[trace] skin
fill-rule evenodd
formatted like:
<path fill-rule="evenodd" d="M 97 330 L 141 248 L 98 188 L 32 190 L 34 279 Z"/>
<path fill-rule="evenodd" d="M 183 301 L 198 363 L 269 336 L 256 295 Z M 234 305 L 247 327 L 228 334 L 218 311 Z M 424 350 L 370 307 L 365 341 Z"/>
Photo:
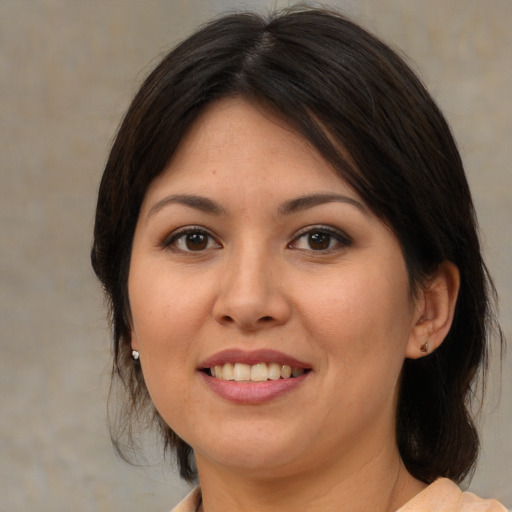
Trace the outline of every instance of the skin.
<path fill-rule="evenodd" d="M 206 511 L 229 510 L 341 510 L 395 510 L 425 487 L 404 468 L 395 443 L 395 415 L 400 373 L 405 357 L 423 357 L 420 347 L 428 340 L 433 351 L 449 329 L 458 287 L 458 272 L 448 262 L 413 300 L 402 250 L 395 236 L 305 140 L 267 112 L 240 99 L 225 99 L 209 106 L 187 134 L 166 170 L 152 182 L 144 199 L 136 229 L 129 276 L 129 294 L 132 317 L 132 347 L 138 350 L 146 384 L 156 408 L 172 429 L 194 448 Z M 301 384 L 289 392 L 260 404 L 236 404 L 213 393 L 198 368 L 203 360 L 224 349 L 275 349 L 306 363 L 311 370 Z M 343 198 L 313 201 L 284 213 L 283 206 L 300 197 L 333 193 Z M 214 203 L 218 211 L 207 211 L 196 202 L 176 200 L 184 195 L 200 196 Z M 182 232 L 189 226 L 201 231 L 194 240 Z"/>

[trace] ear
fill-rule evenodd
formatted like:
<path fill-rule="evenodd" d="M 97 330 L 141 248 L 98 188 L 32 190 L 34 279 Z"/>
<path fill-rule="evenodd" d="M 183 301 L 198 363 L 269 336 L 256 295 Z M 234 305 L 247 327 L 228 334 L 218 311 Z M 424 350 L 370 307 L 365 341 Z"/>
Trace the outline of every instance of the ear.
<path fill-rule="evenodd" d="M 131 329 L 130 338 L 130 345 L 132 350 L 139 350 L 139 346 L 138 343 L 137 338 L 135 335 L 133 328 Z"/>
<path fill-rule="evenodd" d="M 136 335 L 132 318 L 131 313 L 129 310 L 126 314 L 126 321 L 129 327 L 129 334 L 130 344 L 131 350 L 139 350 L 139 346 Z"/>
<path fill-rule="evenodd" d="M 132 327 L 130 334 L 130 351 L 132 360 L 138 362 L 140 358 L 140 351 L 138 342 L 136 336 L 135 336 L 133 328 Z"/>
<path fill-rule="evenodd" d="M 460 285 L 460 276 L 458 268 L 451 261 L 444 261 L 439 267 L 435 275 L 424 284 L 416 303 L 412 327 L 406 351 L 406 358 L 417 359 L 427 355 L 438 348 L 444 340 L 451 328 Z"/>
<path fill-rule="evenodd" d="M 129 340 L 130 352 L 132 355 L 132 359 L 138 359 L 138 355 L 136 358 L 134 355 L 134 351 L 139 352 L 139 346 L 135 330 L 134 325 L 129 297 L 129 289 L 128 292 L 124 299 L 125 308 L 123 313 L 124 319 L 129 328 L 129 334 L 128 336 Z"/>

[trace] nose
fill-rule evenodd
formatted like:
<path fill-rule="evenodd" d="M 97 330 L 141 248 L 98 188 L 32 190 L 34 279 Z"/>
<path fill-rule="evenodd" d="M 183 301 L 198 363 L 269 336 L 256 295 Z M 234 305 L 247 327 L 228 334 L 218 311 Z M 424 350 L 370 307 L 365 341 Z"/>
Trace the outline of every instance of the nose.
<path fill-rule="evenodd" d="M 241 250 L 231 258 L 226 261 L 226 265 L 220 278 L 220 284 L 213 308 L 214 319 L 221 324 L 235 326 L 244 331 L 256 331 L 286 323 L 290 316 L 291 310 L 289 302 L 284 293 L 283 275 L 279 271 L 277 260 L 267 251 L 248 248 Z"/>

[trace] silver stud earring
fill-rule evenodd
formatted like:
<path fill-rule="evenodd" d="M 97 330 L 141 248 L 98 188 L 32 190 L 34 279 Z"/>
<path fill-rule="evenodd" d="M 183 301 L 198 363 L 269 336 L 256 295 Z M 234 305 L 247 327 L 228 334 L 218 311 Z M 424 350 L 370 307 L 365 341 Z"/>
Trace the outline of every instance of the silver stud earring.
<path fill-rule="evenodd" d="M 136 350 L 132 350 L 131 356 L 134 361 L 138 361 L 140 356 L 140 353 Z"/>
<path fill-rule="evenodd" d="M 427 342 L 422 345 L 421 344 L 420 351 L 423 353 L 428 353 L 430 348 L 430 345 L 428 341 Z"/>

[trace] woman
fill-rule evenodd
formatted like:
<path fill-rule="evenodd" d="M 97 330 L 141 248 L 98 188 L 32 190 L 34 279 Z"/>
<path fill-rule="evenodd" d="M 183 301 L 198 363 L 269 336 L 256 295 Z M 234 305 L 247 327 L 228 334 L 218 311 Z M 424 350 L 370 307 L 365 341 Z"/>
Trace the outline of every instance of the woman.
<path fill-rule="evenodd" d="M 418 79 L 394 52 L 363 29 L 334 12 L 306 9 L 286 11 L 267 20 L 253 14 L 229 15 L 207 25 L 172 51 L 145 81 L 129 109 L 112 148 L 99 191 L 92 261 L 110 302 L 114 332 L 114 378 L 127 390 L 127 415 L 132 418 L 150 417 L 161 432 L 165 447 L 175 453 L 182 478 L 201 483 L 175 511 L 259 510 L 451 510 L 505 510 L 496 501 L 482 501 L 454 485 L 472 472 L 478 452 L 478 436 L 467 408 L 478 372 L 485 368 L 488 338 L 493 329 L 502 338 L 493 313 L 494 290 L 481 257 L 472 202 L 458 151 L 444 118 Z M 132 432 L 122 419 L 119 432 Z"/>

